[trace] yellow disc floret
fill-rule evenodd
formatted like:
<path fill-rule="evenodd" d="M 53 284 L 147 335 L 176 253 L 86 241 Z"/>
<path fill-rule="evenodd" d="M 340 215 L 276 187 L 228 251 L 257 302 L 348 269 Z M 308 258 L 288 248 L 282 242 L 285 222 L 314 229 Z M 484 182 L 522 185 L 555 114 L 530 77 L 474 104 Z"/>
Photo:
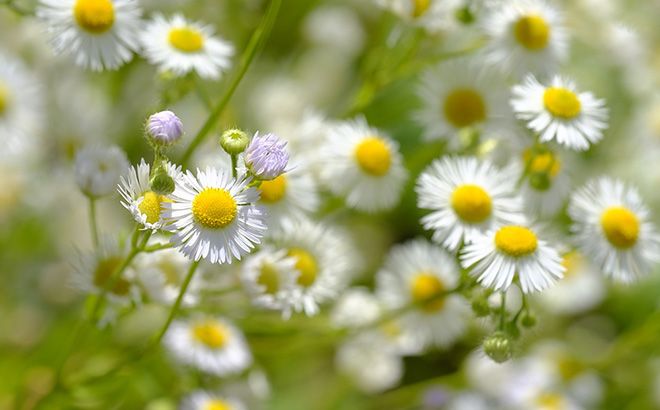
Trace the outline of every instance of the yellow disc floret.
<path fill-rule="evenodd" d="M 381 138 L 375 137 L 367 137 L 358 144 L 355 150 L 355 157 L 361 169 L 369 175 L 378 176 L 382 176 L 386 174 L 390 168 L 392 158 L 390 148 Z"/>
<path fill-rule="evenodd" d="M 265 293 L 273 294 L 277 292 L 279 288 L 279 274 L 277 270 L 272 264 L 264 263 L 261 267 L 259 275 L 256 282 L 266 288 Z"/>
<path fill-rule="evenodd" d="M 545 90 L 543 97 L 544 106 L 553 116 L 565 119 L 571 119 L 577 117 L 581 111 L 581 103 L 577 95 L 572 91 L 568 89 L 560 87 L 550 87 Z"/>
<path fill-rule="evenodd" d="M 498 250 L 512 257 L 520 257 L 528 255 L 534 252 L 537 248 L 537 238 L 535 233 L 528 228 L 520 226 L 506 226 L 499 229 L 495 236 L 495 244 Z"/>
<path fill-rule="evenodd" d="M 203 410 L 232 410 L 232 406 L 228 403 L 222 400 L 218 399 L 214 399 L 209 401 L 204 405 Z"/>
<path fill-rule="evenodd" d="M 237 214 L 237 205 L 234 199 L 228 191 L 218 188 L 207 188 L 196 195 L 192 203 L 192 213 L 196 222 L 207 228 L 214 229 L 224 228 L 234 220 Z"/>
<path fill-rule="evenodd" d="M 130 284 L 126 279 L 114 277 L 116 273 L 123 262 L 123 258 L 113 256 L 98 261 L 93 274 L 93 282 L 96 287 L 104 289 L 104 288 L 109 287 L 108 291 L 119 296 L 126 296 L 129 292 Z"/>
<path fill-rule="evenodd" d="M 484 221 L 491 215 L 492 209 L 492 201 L 490 196 L 484 189 L 479 186 L 471 184 L 465 184 L 457 187 L 452 194 L 451 199 L 451 206 L 460 219 L 469 223 L 479 223 Z"/>
<path fill-rule="evenodd" d="M 266 203 L 274 203 L 278 202 L 285 196 L 288 183 L 286 176 L 283 174 L 272 180 L 262 181 L 259 188 L 261 195 L 261 200 Z"/>
<path fill-rule="evenodd" d="M 79 26 L 88 32 L 95 34 L 101 34 L 111 29 L 115 19 L 114 6 L 112 0 L 77 0 L 74 6 L 74 16 L 76 21 Z"/>
<path fill-rule="evenodd" d="M 523 160 L 527 167 L 530 173 L 542 173 L 554 178 L 561 170 L 561 163 L 558 157 L 550 151 L 546 151 L 538 153 L 534 153 L 530 147 L 523 152 Z"/>
<path fill-rule="evenodd" d="M 187 53 L 191 53 L 196 52 L 202 49 L 204 45 L 204 36 L 197 30 L 190 27 L 181 27 L 177 28 L 174 28 L 170 30 L 168 38 L 170 45 L 180 51 Z"/>
<path fill-rule="evenodd" d="M 295 268 L 299 271 L 300 275 L 297 280 L 298 284 L 304 287 L 309 287 L 315 282 L 318 272 L 317 262 L 313 255 L 301 248 L 291 248 L 288 252 L 288 256 L 295 258 Z"/>
<path fill-rule="evenodd" d="M 431 4 L 431 0 L 410 0 L 412 1 L 413 9 L 412 16 L 415 18 L 421 17 L 423 15 L 427 12 Z"/>
<path fill-rule="evenodd" d="M 410 289 L 413 301 L 420 303 L 421 301 L 423 310 L 430 312 L 435 312 L 441 309 L 444 305 L 444 298 L 441 296 L 445 289 L 444 285 L 437 276 L 426 272 L 423 272 L 416 275 L 411 282 Z"/>
<path fill-rule="evenodd" d="M 138 207 L 139 211 L 146 216 L 146 222 L 152 224 L 153 224 L 159 221 L 163 208 L 162 203 L 168 201 L 167 198 L 152 191 L 148 191 L 143 194 L 142 199 Z"/>
<path fill-rule="evenodd" d="M 460 128 L 470 126 L 480 122 L 486 119 L 486 105 L 481 95 L 476 90 L 470 89 L 456 89 L 449 93 L 445 99 L 443 109 L 446 119 L 454 126 Z"/>
<path fill-rule="evenodd" d="M 542 17 L 535 15 L 529 15 L 520 18 L 514 25 L 514 35 L 519 44 L 528 49 L 537 51 L 543 49 L 547 46 L 550 36 L 550 28 L 546 21 Z"/>
<path fill-rule="evenodd" d="M 220 349 L 226 344 L 229 337 L 229 331 L 222 323 L 212 320 L 203 320 L 192 325 L 191 330 L 192 337 L 198 342 L 212 349 Z"/>
<path fill-rule="evenodd" d="M 614 247 L 621 249 L 628 249 L 635 245 L 639 236 L 640 226 L 639 220 L 635 214 L 627 208 L 619 206 L 615 206 L 606 209 L 601 216 L 601 225 L 607 239 Z"/>
<path fill-rule="evenodd" d="M 4 114 L 7 109 L 9 105 L 10 95 L 9 91 L 5 84 L 3 84 L 0 80 L 0 117 Z"/>

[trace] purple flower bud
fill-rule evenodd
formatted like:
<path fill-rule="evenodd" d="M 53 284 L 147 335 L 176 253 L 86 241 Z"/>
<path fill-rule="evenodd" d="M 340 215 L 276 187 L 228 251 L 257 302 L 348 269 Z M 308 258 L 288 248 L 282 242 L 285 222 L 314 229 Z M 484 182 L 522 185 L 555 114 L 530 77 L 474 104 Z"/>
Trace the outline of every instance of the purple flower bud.
<path fill-rule="evenodd" d="M 183 125 L 180 119 L 171 111 L 161 111 L 150 116 L 147 122 L 147 133 L 150 140 L 157 145 L 166 146 L 171 145 L 178 141 L 183 134 Z"/>
<path fill-rule="evenodd" d="M 245 152 L 245 164 L 252 174 L 257 178 L 263 180 L 273 180 L 284 172 L 288 164 L 289 156 L 285 149 L 287 142 L 280 139 L 275 134 L 268 134 L 260 136 L 256 133 Z"/>

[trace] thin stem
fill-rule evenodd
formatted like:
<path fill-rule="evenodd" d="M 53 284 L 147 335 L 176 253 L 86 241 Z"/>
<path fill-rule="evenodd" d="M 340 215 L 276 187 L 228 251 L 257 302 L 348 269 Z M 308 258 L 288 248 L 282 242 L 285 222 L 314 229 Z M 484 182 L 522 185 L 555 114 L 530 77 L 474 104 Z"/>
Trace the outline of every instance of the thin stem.
<path fill-rule="evenodd" d="M 155 252 L 157 251 L 171 248 L 174 246 L 170 243 L 160 243 L 145 247 L 142 252 L 149 253 Z"/>
<path fill-rule="evenodd" d="M 3 0 L 5 1 L 0 1 L 0 5 L 4 5 L 17 14 L 21 16 L 29 17 L 34 16 L 34 11 L 25 9 L 15 4 L 15 0 Z"/>
<path fill-rule="evenodd" d="M 504 330 L 505 326 L 506 314 L 506 292 L 502 291 L 501 294 L 501 300 L 500 315 L 499 330 Z"/>
<path fill-rule="evenodd" d="M 238 155 L 234 154 L 231 154 L 232 174 L 233 178 L 237 178 L 237 171 L 238 159 Z"/>
<path fill-rule="evenodd" d="M 96 214 L 96 198 L 89 197 L 89 216 L 90 222 L 89 220 L 90 225 L 92 240 L 95 249 L 98 249 L 99 245 L 99 233 Z"/>
<path fill-rule="evenodd" d="M 256 55 L 263 45 L 271 30 L 274 23 L 281 4 L 282 0 L 272 0 L 264 18 L 252 36 L 241 58 L 241 62 L 228 88 L 218 104 L 211 112 L 209 116 L 186 150 L 181 160 L 181 164 L 185 167 L 196 149 L 206 138 L 218 120 L 250 66 Z"/>

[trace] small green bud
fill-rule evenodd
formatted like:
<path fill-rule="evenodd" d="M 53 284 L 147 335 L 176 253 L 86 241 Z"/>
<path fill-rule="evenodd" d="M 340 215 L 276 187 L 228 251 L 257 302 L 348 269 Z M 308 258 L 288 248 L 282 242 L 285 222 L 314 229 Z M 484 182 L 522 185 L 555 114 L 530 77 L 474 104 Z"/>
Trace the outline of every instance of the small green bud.
<path fill-rule="evenodd" d="M 549 175 L 545 172 L 539 172 L 537 173 L 531 173 L 529 180 L 530 186 L 536 190 L 545 191 L 549 189 L 551 185 L 551 180 Z"/>
<path fill-rule="evenodd" d="M 457 20 L 466 25 L 472 24 L 475 20 L 475 18 L 474 14 L 468 5 L 457 10 L 455 15 Z"/>
<path fill-rule="evenodd" d="M 527 328 L 530 328 L 536 325 L 537 321 L 536 317 L 533 313 L 529 312 L 525 312 L 522 317 L 521 320 L 521 325 Z"/>
<path fill-rule="evenodd" d="M 484 339 L 483 346 L 484 352 L 493 360 L 498 363 L 502 363 L 511 359 L 513 353 L 512 342 L 510 338 L 504 333 L 500 331 L 498 331 Z"/>
<path fill-rule="evenodd" d="M 172 193 L 175 189 L 175 183 L 173 179 L 168 175 L 164 172 L 159 172 L 150 179 L 150 184 L 152 191 L 160 195 L 168 195 Z"/>
<path fill-rule="evenodd" d="M 241 153 L 245 150 L 249 143 L 250 139 L 246 133 L 241 130 L 237 129 L 229 129 L 223 133 L 219 140 L 220 144 L 224 151 L 231 155 L 237 155 Z"/>
<path fill-rule="evenodd" d="M 472 301 L 471 306 L 473 311 L 477 317 L 484 317 L 489 315 L 491 310 L 487 299 L 483 296 L 479 296 L 474 300 Z"/>

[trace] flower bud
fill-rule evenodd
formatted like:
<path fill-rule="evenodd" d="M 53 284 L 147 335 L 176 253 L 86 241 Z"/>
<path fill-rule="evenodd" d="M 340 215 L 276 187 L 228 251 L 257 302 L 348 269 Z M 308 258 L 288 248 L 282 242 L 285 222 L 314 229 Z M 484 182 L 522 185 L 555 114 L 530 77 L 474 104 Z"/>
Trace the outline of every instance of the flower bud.
<path fill-rule="evenodd" d="M 160 172 L 153 176 L 150 181 L 151 190 L 156 193 L 160 195 L 168 195 L 172 193 L 175 189 L 175 183 L 173 179 L 165 172 Z"/>
<path fill-rule="evenodd" d="M 536 173 L 532 173 L 529 178 L 529 182 L 531 187 L 537 190 L 541 191 L 545 191 L 550 188 L 551 184 L 551 180 L 549 175 L 545 172 L 538 172 Z"/>
<path fill-rule="evenodd" d="M 183 125 L 180 119 L 171 111 L 161 111 L 150 116 L 146 124 L 147 139 L 157 146 L 168 146 L 177 142 L 183 136 Z"/>
<path fill-rule="evenodd" d="M 284 172 L 288 163 L 289 155 L 285 149 L 287 143 L 273 134 L 268 134 L 261 136 L 256 133 L 245 152 L 245 163 L 248 169 L 257 179 L 264 180 L 273 180 Z"/>
<path fill-rule="evenodd" d="M 536 326 L 535 325 L 537 321 L 536 317 L 533 313 L 529 312 L 525 312 L 522 317 L 521 320 L 521 325 L 527 328 L 532 328 L 530 327 Z"/>
<path fill-rule="evenodd" d="M 246 133 L 239 129 L 229 129 L 224 132 L 220 138 L 220 144 L 224 151 L 231 155 L 237 155 L 241 153 L 245 150 L 249 143 L 249 138 Z"/>
<path fill-rule="evenodd" d="M 512 357 L 512 343 L 509 337 L 505 333 L 498 331 L 485 339 L 483 346 L 484 352 L 493 360 L 498 363 L 502 363 L 508 360 Z"/>
<path fill-rule="evenodd" d="M 483 297 L 484 296 L 480 296 L 472 301 L 471 306 L 473 311 L 477 317 L 484 317 L 490 314 L 491 309 L 490 308 L 487 298 Z"/>

